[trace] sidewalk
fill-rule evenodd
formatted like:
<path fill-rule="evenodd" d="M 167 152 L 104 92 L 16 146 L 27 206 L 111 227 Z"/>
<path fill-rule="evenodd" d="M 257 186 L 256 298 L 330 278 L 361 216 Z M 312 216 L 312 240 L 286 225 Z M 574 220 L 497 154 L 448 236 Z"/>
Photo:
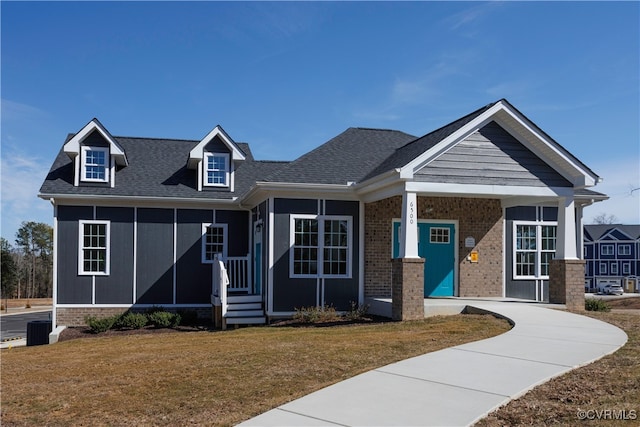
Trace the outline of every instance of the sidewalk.
<path fill-rule="evenodd" d="M 478 309 L 495 313 L 510 319 L 515 325 L 509 332 L 492 338 L 462 345 L 416 357 L 376 369 L 336 384 L 284 405 L 244 422 L 241 426 L 464 426 L 472 424 L 495 409 L 543 382 L 612 353 L 626 343 L 628 336 L 619 328 L 591 318 L 544 307 L 516 302 L 499 302 L 457 299 L 456 301 Z"/>

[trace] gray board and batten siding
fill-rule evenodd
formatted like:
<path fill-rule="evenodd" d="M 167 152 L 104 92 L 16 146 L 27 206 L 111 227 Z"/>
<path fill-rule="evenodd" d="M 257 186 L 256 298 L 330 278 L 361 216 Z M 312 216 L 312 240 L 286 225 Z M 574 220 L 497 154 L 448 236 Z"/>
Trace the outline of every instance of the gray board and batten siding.
<path fill-rule="evenodd" d="M 572 187 L 571 183 L 524 146 L 495 122 L 491 122 L 486 125 L 441 155 L 415 174 L 416 181 L 424 182 L 501 185 L 508 183 L 512 185 L 542 187 Z"/>
<path fill-rule="evenodd" d="M 202 223 L 227 224 L 228 256 L 244 256 L 248 255 L 249 211 L 241 210 L 141 208 L 125 207 L 63 206 L 57 206 L 58 254 L 57 287 L 57 304 L 87 305 L 178 305 L 201 306 L 209 305 L 212 285 L 212 265 L 202 263 Z M 79 249 L 79 224 L 80 220 L 108 220 L 110 224 L 109 249 L 109 275 L 78 275 Z"/>
<path fill-rule="evenodd" d="M 274 255 L 273 278 L 273 311 L 284 313 L 292 312 L 297 308 L 326 305 L 332 306 L 337 310 L 349 310 L 352 302 L 358 302 L 360 269 L 359 262 L 359 201 L 342 201 L 307 199 L 287 199 L 275 198 L 274 203 L 274 230 L 273 251 Z M 329 215 L 350 216 L 352 223 L 352 237 L 351 278 L 290 278 L 290 219 L 292 214 Z"/>

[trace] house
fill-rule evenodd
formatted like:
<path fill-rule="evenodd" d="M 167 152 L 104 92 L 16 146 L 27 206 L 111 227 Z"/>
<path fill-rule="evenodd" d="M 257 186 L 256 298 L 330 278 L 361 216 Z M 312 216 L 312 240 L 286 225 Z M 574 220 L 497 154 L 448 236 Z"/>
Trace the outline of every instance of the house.
<path fill-rule="evenodd" d="M 614 283 L 622 286 L 626 292 L 639 292 L 637 276 L 640 276 L 640 225 L 604 224 L 584 225 L 584 257 L 586 261 L 585 290 L 593 292 L 597 291 L 599 285 Z"/>
<path fill-rule="evenodd" d="M 171 309 L 191 309 L 210 317 L 212 287 L 217 283 L 214 262 L 223 261 L 229 273 L 228 323 L 262 323 L 267 318 L 292 315 L 298 307 L 333 305 L 339 311 L 375 298 L 391 298 L 395 320 L 423 317 L 423 297 L 514 297 L 564 303 L 575 309 L 583 307 L 584 261 L 579 259 L 583 208 L 607 197 L 591 190 L 601 178 L 503 98 L 419 138 L 396 130 L 351 128 L 292 162 L 256 161 L 246 143 L 237 143 L 218 125 L 200 141 L 125 137 L 114 137 L 96 118 L 66 139 L 38 195 L 54 207 L 54 325 L 82 325 L 86 315 L 109 315 L 130 309 L 160 306 Z"/>

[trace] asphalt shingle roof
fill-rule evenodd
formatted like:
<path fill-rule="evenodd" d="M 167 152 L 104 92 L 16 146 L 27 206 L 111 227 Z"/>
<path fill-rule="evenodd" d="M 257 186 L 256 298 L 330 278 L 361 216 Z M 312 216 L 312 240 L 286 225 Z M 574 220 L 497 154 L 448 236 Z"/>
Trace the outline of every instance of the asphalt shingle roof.
<path fill-rule="evenodd" d="M 246 160 L 240 164 L 235 173 L 235 191 L 231 193 L 225 190 L 208 189 L 204 191 L 197 191 L 197 178 L 195 170 L 187 169 L 187 161 L 189 153 L 200 141 L 165 139 L 133 138 L 128 137 L 113 137 L 125 151 L 129 162 L 128 167 L 120 168 L 116 173 L 115 188 L 85 185 L 74 188 L 73 161 L 61 149 L 40 191 L 43 194 L 106 195 L 113 196 L 160 197 L 207 199 L 229 199 L 243 195 L 262 177 L 272 173 L 284 166 L 286 162 L 255 161 L 247 144 L 241 143 L 236 144 L 246 154 Z"/>
<path fill-rule="evenodd" d="M 401 131 L 392 130 L 361 128 L 350 128 L 322 145 L 298 158 L 264 180 L 271 182 L 312 183 L 329 184 L 345 184 L 349 182 L 361 182 L 367 176 L 398 148 L 417 138 Z"/>
<path fill-rule="evenodd" d="M 593 241 L 598 240 L 606 234 L 612 230 L 616 229 L 624 233 L 634 239 L 640 238 L 640 225 L 607 224 L 592 224 L 588 225 L 584 225 L 585 231 L 588 235 Z"/>

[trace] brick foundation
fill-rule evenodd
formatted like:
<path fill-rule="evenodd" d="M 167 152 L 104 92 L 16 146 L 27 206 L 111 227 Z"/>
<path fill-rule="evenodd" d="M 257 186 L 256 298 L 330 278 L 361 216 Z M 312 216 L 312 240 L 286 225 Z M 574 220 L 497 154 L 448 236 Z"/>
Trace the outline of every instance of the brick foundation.
<path fill-rule="evenodd" d="M 502 220 L 502 208 L 499 200 L 491 199 L 452 198 L 438 197 L 418 197 L 418 219 L 451 220 L 458 220 L 458 234 L 456 238 L 458 246 L 458 276 L 456 280 L 459 285 L 457 296 L 465 297 L 486 296 L 502 296 L 503 231 Z M 365 297 L 391 297 L 391 287 L 392 267 L 388 260 L 392 255 L 392 219 L 401 217 L 402 205 L 402 196 L 397 196 L 365 205 Z M 472 263 L 466 259 L 472 250 L 478 251 L 479 257 L 478 263 Z M 476 244 L 475 248 L 465 248 L 465 237 L 474 237 Z"/>
<path fill-rule="evenodd" d="M 584 285 L 585 269 L 585 260 L 574 260 L 552 259 L 550 263 L 549 292 L 549 303 L 565 304 L 568 309 L 574 311 L 585 311 Z"/>
<path fill-rule="evenodd" d="M 132 311 L 143 312 L 148 308 L 104 308 L 90 307 L 68 308 L 56 308 L 56 325 L 60 326 L 75 327 L 86 326 L 85 317 L 90 316 L 100 318 L 104 318 L 122 314 L 130 310 Z M 173 309 L 169 307 L 164 307 L 168 311 L 177 311 L 181 310 L 190 311 L 196 311 L 200 319 L 211 319 L 212 314 L 210 307 L 195 308 Z"/>
<path fill-rule="evenodd" d="M 404 321 L 407 320 L 418 320 L 424 318 L 424 259 L 420 258 L 405 258 L 391 260 L 392 268 L 392 319 Z"/>

